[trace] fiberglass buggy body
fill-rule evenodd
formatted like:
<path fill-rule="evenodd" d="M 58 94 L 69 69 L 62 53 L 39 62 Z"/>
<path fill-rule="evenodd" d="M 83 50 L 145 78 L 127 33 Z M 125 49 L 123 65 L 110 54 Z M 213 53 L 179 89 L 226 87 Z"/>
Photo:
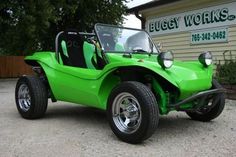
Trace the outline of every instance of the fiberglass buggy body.
<path fill-rule="evenodd" d="M 15 94 L 16 103 L 18 110 L 22 117 L 29 119 L 33 119 L 42 117 L 46 111 L 49 97 L 54 102 L 58 100 L 90 106 L 106 111 L 111 128 L 115 135 L 122 140 L 131 143 L 138 143 L 150 137 L 158 126 L 159 116 L 167 114 L 171 111 L 185 111 L 192 119 L 202 121 L 209 121 L 217 117 L 222 111 L 224 107 L 225 101 L 224 91 L 218 82 L 213 79 L 213 70 L 211 53 L 207 52 L 200 54 L 198 61 L 184 62 L 174 60 L 172 52 L 160 52 L 159 48 L 155 46 L 148 33 L 142 30 L 120 27 L 102 24 L 95 24 L 95 33 L 84 33 L 73 30 L 65 31 L 58 33 L 55 42 L 56 48 L 56 52 L 37 52 L 32 55 L 25 58 L 25 62 L 33 67 L 36 74 L 35 76 L 22 76 L 17 82 Z"/>

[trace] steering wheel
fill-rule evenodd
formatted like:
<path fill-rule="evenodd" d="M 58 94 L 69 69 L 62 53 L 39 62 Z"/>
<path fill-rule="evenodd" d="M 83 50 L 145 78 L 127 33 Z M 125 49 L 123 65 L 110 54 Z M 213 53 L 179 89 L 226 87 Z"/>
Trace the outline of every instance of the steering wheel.
<path fill-rule="evenodd" d="M 135 52 L 145 52 L 147 51 L 143 50 L 143 48 L 139 46 L 136 46 L 132 48 L 132 51 Z"/>

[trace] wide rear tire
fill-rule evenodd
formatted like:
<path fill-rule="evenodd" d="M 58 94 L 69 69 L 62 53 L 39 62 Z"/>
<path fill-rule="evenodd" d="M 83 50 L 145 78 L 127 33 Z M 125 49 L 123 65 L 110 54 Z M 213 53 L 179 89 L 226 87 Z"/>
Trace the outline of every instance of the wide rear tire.
<path fill-rule="evenodd" d="M 156 129 L 158 125 L 159 117 L 159 111 L 156 99 L 153 93 L 148 87 L 141 83 L 133 81 L 130 81 L 119 84 L 116 88 L 113 89 L 109 97 L 107 110 L 109 122 L 112 130 L 117 137 L 123 141 L 130 143 L 139 143 L 148 138 L 153 134 Z"/>
<path fill-rule="evenodd" d="M 17 82 L 15 90 L 15 99 L 17 108 L 20 114 L 23 118 L 30 119 L 34 119 L 43 117 L 46 111 L 48 103 L 48 93 L 46 88 L 42 81 L 37 77 L 35 76 L 21 76 Z"/>

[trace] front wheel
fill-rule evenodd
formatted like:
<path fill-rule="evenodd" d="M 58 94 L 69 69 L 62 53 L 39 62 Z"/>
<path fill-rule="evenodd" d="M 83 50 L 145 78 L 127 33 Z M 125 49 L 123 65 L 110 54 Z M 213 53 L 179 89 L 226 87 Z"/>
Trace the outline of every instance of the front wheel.
<path fill-rule="evenodd" d="M 189 116 L 194 120 L 202 121 L 204 122 L 211 121 L 213 119 L 217 118 L 222 112 L 224 108 L 225 104 L 225 95 L 224 93 L 220 93 L 210 99 L 208 99 L 205 106 L 201 108 L 196 111 L 188 111 L 186 112 L 188 116 Z M 213 88 L 222 88 L 222 86 L 215 80 L 213 80 L 212 85 L 213 83 Z M 212 108 L 212 106 L 214 103 L 215 105 Z"/>
<path fill-rule="evenodd" d="M 131 143 L 139 143 L 148 138 L 153 134 L 157 127 L 159 119 L 159 111 L 155 97 L 151 90 L 148 87 L 141 83 L 132 81 L 128 81 L 120 84 L 114 89 L 112 91 L 109 97 L 108 104 L 107 113 L 108 111 L 108 117 L 111 128 L 116 136 L 120 139 L 126 142 Z"/>
<path fill-rule="evenodd" d="M 15 94 L 15 99 L 17 108 L 22 117 L 28 119 L 34 119 L 42 117 L 45 113 L 47 108 L 48 101 L 48 97 L 47 90 L 45 86 L 41 80 L 37 77 L 33 76 L 22 76 L 18 81 L 16 85 Z"/>

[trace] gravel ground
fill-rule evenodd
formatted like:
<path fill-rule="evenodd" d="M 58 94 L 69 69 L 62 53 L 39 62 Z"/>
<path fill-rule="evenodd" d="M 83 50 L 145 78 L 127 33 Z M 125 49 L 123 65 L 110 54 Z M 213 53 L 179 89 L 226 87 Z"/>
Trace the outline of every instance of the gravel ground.
<path fill-rule="evenodd" d="M 190 157 L 195 156 L 212 156 L 216 157 L 221 156 L 236 156 L 236 101 L 227 100 L 225 109 L 220 117 L 211 122 L 205 123 L 190 120 L 186 114 L 179 112 L 175 112 L 171 113 L 167 116 L 161 116 L 158 129 L 153 136 L 141 144 L 133 145 L 122 142 L 118 140 L 111 130 L 106 119 L 105 113 L 101 111 L 64 102 L 50 103 L 48 109 L 44 118 L 36 120 L 25 120 L 18 114 L 14 100 L 14 91 L 16 80 L 11 80 L 0 80 L 0 157 L 7 157 L 16 156 L 22 157 L 41 156 L 45 157 L 50 156 L 61 157 L 82 156 L 131 156 L 143 157 L 146 156 L 172 156 L 179 157 L 186 156 Z"/>

